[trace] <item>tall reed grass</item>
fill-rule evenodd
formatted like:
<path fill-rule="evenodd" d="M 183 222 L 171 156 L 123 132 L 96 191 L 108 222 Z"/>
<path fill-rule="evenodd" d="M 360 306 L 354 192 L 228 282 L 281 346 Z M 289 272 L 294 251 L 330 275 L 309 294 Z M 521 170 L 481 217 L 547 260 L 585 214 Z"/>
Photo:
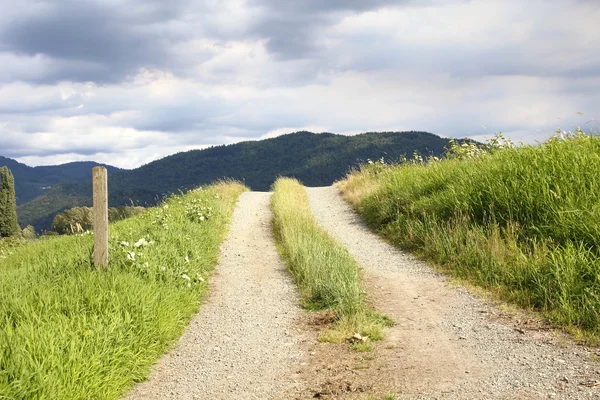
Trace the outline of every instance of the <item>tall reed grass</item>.
<path fill-rule="evenodd" d="M 458 277 L 465 278 L 494 291 L 509 300 L 544 312 L 551 321 L 582 333 L 592 340 L 597 340 L 600 330 L 600 175 L 600 138 L 577 132 L 533 146 L 479 149 L 473 153 L 450 150 L 448 159 L 425 162 L 409 162 L 398 165 L 371 164 L 351 173 L 339 185 L 346 199 L 351 202 L 368 223 L 399 246 L 434 262 Z"/>

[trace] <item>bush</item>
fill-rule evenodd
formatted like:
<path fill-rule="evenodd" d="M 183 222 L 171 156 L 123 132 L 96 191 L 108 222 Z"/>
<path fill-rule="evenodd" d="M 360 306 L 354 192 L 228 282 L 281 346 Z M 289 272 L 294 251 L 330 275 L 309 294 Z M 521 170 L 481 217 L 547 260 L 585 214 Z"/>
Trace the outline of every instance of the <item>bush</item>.
<path fill-rule="evenodd" d="M 22 234 L 23 238 L 27 240 L 32 240 L 36 238 L 36 234 L 35 229 L 33 226 L 29 225 L 23 229 Z"/>
<path fill-rule="evenodd" d="M 16 201 L 14 183 L 14 178 L 10 170 L 6 167 L 0 167 L 0 237 L 10 237 L 14 236 L 19 237 L 21 234 L 21 230 L 18 223 Z"/>
<path fill-rule="evenodd" d="M 56 215 L 53 221 L 53 229 L 60 234 L 68 234 L 81 233 L 93 229 L 93 209 L 89 207 L 75 207 Z M 123 207 L 109 208 L 108 213 L 110 223 L 111 222 L 115 222 L 138 215 L 146 209 L 144 207 L 136 206 L 121 206 Z"/>

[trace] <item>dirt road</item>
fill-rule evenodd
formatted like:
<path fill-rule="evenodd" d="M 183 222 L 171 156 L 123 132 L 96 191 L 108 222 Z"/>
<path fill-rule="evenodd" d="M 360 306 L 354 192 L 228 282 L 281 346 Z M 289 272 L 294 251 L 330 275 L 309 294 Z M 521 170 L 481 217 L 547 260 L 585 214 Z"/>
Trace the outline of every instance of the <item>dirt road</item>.
<path fill-rule="evenodd" d="M 242 194 L 235 212 L 228 237 L 222 248 L 220 263 L 210 281 L 210 292 L 200 311 L 174 349 L 160 360 L 147 382 L 140 384 L 128 394 L 127 399 L 367 399 L 370 393 L 381 399 L 385 393 L 394 393 L 398 399 L 600 399 L 600 362 L 600 355 L 530 321 L 524 313 L 507 313 L 472 296 L 463 288 L 454 285 L 427 265 L 393 248 L 367 229 L 343 201 L 335 187 L 308 188 L 309 199 L 317 221 L 345 246 L 363 267 L 370 300 L 377 309 L 390 317 L 397 323 L 371 353 L 356 353 L 347 344 L 319 343 L 319 331 L 326 328 L 315 316 L 299 309 L 298 295 L 276 250 L 271 232 L 270 194 L 253 192 Z"/>
<path fill-rule="evenodd" d="M 280 399 L 283 393 L 295 393 L 299 378 L 293 373 L 306 357 L 306 351 L 302 351 L 302 343 L 307 340 L 301 328 L 302 314 L 295 289 L 276 250 L 271 233 L 270 193 L 249 192 L 241 195 L 234 214 L 228 237 L 222 246 L 219 265 L 210 280 L 210 292 L 200 311 L 174 349 L 162 358 L 154 369 L 148 381 L 139 385 L 128 395 L 127 399 Z"/>

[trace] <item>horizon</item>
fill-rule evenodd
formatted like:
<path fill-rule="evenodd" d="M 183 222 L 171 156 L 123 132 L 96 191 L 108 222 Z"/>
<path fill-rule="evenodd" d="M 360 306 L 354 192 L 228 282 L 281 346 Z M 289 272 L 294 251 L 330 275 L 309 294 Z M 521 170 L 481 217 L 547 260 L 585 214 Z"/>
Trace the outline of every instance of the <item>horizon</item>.
<path fill-rule="evenodd" d="M 330 132 L 328 131 L 316 132 L 303 130 L 299 131 L 277 133 L 257 138 L 253 138 L 233 143 L 223 144 L 207 145 L 202 148 L 193 148 L 186 150 L 164 155 L 160 157 L 139 165 L 131 167 L 122 167 L 117 165 L 104 162 L 99 162 L 93 159 L 85 159 L 69 161 L 56 164 L 47 164 L 31 165 L 14 158 L 8 157 L 0 154 L 0 156 L 11 159 L 32 168 L 39 167 L 43 167 L 60 166 L 75 163 L 84 163 L 89 162 L 114 167 L 121 170 L 134 170 L 156 161 L 181 153 L 192 151 L 199 151 L 221 146 L 229 146 L 247 142 L 254 142 L 277 138 L 282 136 L 300 133 L 308 133 L 317 135 L 324 134 L 330 134 L 342 136 L 355 136 L 370 133 L 381 133 L 390 132 L 397 133 L 418 132 L 430 134 L 441 138 L 461 140 L 472 140 L 480 143 L 484 143 L 489 139 L 493 138 L 495 135 L 486 135 L 481 138 L 476 139 L 472 137 L 452 137 L 444 136 L 434 133 L 415 129 L 403 131 L 378 131 L 368 130 L 363 132 L 341 133 Z M 519 143 L 515 143 L 515 145 L 537 145 L 544 142 L 557 132 L 554 132 L 542 140 L 528 143 L 522 141 Z M 563 130 L 564 134 L 567 131 Z"/>

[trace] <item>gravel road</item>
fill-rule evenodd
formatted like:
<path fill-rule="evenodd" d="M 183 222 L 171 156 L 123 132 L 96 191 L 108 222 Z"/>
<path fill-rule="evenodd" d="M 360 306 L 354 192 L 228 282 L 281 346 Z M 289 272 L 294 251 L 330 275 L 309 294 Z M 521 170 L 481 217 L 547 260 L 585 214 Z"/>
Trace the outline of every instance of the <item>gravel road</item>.
<path fill-rule="evenodd" d="M 375 366 L 371 367 L 373 379 L 395 391 L 399 390 L 398 399 L 581 399 L 600 399 L 600 366 L 597 351 L 576 345 L 569 339 L 527 319 L 527 314 L 505 312 L 473 296 L 466 290 L 450 282 L 427 265 L 385 243 L 365 227 L 342 199 L 336 187 L 308 188 L 309 200 L 317 221 L 345 246 L 363 267 L 370 299 L 376 308 L 391 317 L 398 324 L 389 330 L 385 341 L 374 350 Z"/>
<path fill-rule="evenodd" d="M 234 214 L 229 234 L 221 249 L 220 263 L 210 279 L 210 291 L 199 313 L 191 323 L 175 348 L 163 357 L 154 368 L 148 380 L 138 385 L 127 395 L 127 399 L 279 399 L 285 393 L 295 393 L 302 384 L 295 372 L 303 363 L 307 353 L 303 347 L 308 338 L 301 327 L 302 311 L 299 306 L 298 295 L 277 252 L 271 233 L 270 193 L 250 192 L 241 195 Z"/>

